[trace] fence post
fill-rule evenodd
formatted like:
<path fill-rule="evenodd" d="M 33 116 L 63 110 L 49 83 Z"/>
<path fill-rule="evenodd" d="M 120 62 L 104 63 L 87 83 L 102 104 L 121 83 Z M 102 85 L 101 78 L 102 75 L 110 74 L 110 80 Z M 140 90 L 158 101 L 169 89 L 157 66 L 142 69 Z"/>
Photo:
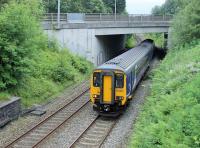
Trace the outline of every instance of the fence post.
<path fill-rule="evenodd" d="M 102 14 L 100 12 L 100 23 L 102 20 Z"/>
<path fill-rule="evenodd" d="M 50 13 L 51 20 L 51 24 L 53 24 L 53 15 L 54 14 Z"/>
<path fill-rule="evenodd" d="M 83 16 L 83 21 L 86 22 L 86 13 L 84 13 Z"/>

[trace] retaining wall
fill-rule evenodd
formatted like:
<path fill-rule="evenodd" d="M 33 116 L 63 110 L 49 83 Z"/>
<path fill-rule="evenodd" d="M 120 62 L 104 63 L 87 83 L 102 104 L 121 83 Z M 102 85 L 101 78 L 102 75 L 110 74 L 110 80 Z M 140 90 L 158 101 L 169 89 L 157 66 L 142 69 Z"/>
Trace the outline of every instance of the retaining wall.
<path fill-rule="evenodd" d="M 20 114 L 21 109 L 21 105 L 20 98 L 16 97 L 14 97 L 10 99 L 11 100 L 0 104 L 0 127 L 4 126 L 6 124 L 10 121 L 14 119 L 18 118 L 18 117 Z"/>

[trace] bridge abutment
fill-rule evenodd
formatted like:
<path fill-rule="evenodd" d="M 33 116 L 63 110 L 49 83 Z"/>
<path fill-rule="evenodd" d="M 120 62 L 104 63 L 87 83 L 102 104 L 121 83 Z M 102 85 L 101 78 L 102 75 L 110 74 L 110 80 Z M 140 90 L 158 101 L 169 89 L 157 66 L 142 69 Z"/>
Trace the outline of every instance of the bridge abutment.
<path fill-rule="evenodd" d="M 95 29 L 61 29 L 59 30 L 45 30 L 45 32 L 48 36 L 49 38 L 57 40 L 59 44 L 62 48 L 66 48 L 68 49 L 74 54 L 84 57 L 96 65 L 99 65 L 112 58 L 120 54 L 121 52 L 120 50 L 124 49 L 125 45 L 125 35 L 95 35 Z"/>

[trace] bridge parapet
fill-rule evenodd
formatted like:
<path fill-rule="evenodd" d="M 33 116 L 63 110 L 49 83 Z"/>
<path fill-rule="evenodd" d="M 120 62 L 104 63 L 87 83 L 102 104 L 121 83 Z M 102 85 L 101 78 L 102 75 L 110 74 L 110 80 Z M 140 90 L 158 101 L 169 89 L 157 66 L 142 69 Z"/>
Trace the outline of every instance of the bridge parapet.
<path fill-rule="evenodd" d="M 97 13 L 92 14 L 84 13 L 61 13 L 60 16 L 60 21 L 64 21 L 67 23 L 72 23 L 77 22 L 75 23 L 93 22 L 103 22 L 112 21 L 117 22 L 121 21 L 130 22 L 146 22 L 151 21 L 149 22 L 160 21 L 169 22 L 172 18 L 172 16 L 170 15 L 146 15 L 142 14 L 140 15 L 130 14 L 124 15 L 126 14 L 116 14 L 118 15 L 112 14 L 105 14 L 101 13 L 97 14 Z M 43 19 L 45 21 L 49 21 L 53 22 L 57 21 L 57 17 L 58 17 L 57 13 L 45 13 Z"/>

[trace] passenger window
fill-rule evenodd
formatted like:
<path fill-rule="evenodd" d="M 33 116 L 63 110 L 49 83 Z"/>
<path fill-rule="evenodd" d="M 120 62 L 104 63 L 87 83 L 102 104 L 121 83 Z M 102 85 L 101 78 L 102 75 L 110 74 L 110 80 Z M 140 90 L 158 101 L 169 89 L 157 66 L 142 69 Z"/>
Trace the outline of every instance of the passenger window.
<path fill-rule="evenodd" d="M 98 72 L 94 72 L 93 77 L 93 86 L 96 87 L 100 87 L 100 73 Z"/>
<path fill-rule="evenodd" d="M 124 86 L 124 78 L 123 74 L 116 74 L 115 79 L 115 87 L 118 88 L 123 88 Z"/>

